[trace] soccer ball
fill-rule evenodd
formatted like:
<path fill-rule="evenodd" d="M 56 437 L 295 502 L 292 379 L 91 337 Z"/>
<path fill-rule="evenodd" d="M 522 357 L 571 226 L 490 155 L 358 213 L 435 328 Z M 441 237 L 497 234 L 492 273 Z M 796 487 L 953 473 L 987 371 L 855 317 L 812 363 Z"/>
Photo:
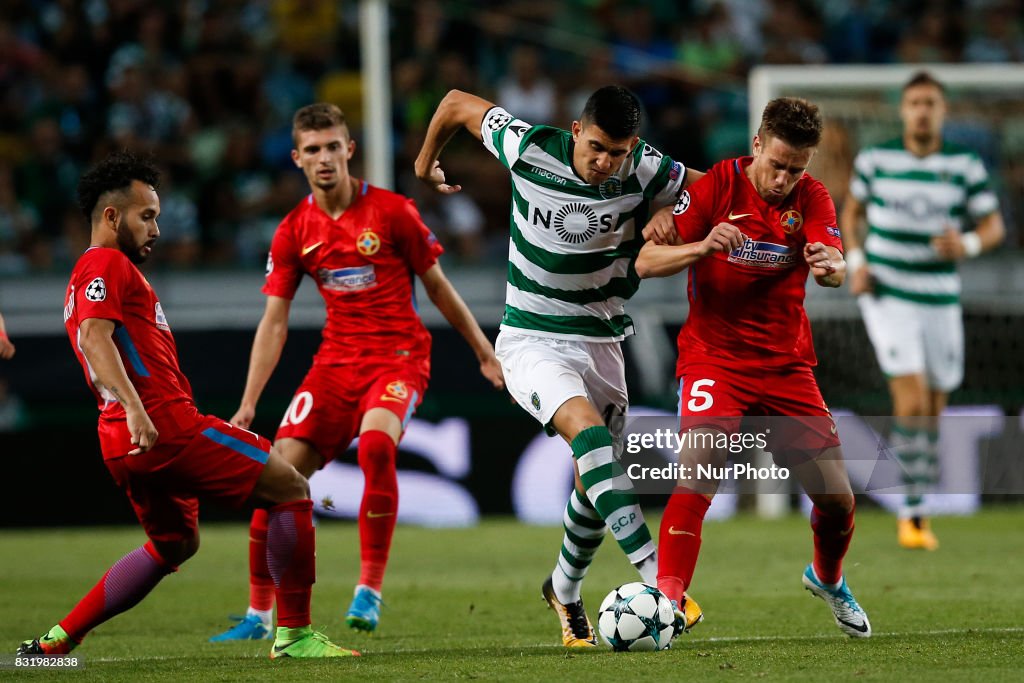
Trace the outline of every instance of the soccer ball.
<path fill-rule="evenodd" d="M 666 649 L 671 645 L 675 617 L 671 602 L 662 592 L 655 587 L 644 583 L 632 582 L 620 586 L 609 593 L 600 605 L 598 628 L 603 640 L 616 651 L 656 651 Z"/>

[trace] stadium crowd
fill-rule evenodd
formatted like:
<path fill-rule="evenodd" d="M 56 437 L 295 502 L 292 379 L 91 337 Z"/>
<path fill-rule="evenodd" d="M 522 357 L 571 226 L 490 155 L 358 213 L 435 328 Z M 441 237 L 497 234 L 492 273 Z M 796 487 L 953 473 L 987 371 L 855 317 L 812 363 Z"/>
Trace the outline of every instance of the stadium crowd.
<path fill-rule="evenodd" d="M 325 0 L 191 0 L 184 2 L 133 0 L 6 0 L 0 10 L 0 277 L 67 269 L 87 243 L 88 232 L 75 206 L 75 185 L 84 167 L 114 149 L 152 150 L 164 164 L 159 267 L 254 266 L 263 262 L 275 226 L 306 190 L 289 157 L 291 112 L 315 99 L 335 102 L 345 110 L 357 140 L 362 126 L 357 1 Z M 1019 0 L 865 0 L 827 3 L 822 0 L 568 0 L 556 3 L 521 0 L 483 3 L 398 0 L 390 3 L 396 188 L 416 198 L 427 222 L 461 263 L 501 262 L 507 245 L 507 180 L 469 140 L 453 140 L 448 165 L 453 178 L 472 176 L 477 180 L 461 195 L 440 199 L 414 181 L 411 164 L 435 105 L 451 87 L 483 93 L 532 122 L 566 125 L 596 86 L 615 81 L 633 87 L 649 110 L 643 133 L 665 152 L 700 169 L 747 148 L 746 73 L 756 64 L 1024 61 L 1024 3 Z"/>

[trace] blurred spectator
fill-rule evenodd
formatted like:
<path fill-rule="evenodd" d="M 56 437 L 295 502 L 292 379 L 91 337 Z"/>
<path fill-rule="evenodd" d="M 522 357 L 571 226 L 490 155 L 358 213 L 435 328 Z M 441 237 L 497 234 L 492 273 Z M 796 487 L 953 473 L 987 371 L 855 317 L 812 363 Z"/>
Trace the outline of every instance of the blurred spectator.
<path fill-rule="evenodd" d="M 1019 62 L 1024 60 L 1024 20 L 1020 14 L 1024 8 L 1019 1 L 1005 0 L 982 8 L 974 18 L 975 24 L 968 39 L 964 54 L 964 60 L 972 62 Z"/>
<path fill-rule="evenodd" d="M 555 118 L 557 102 L 554 84 L 544 73 L 539 52 L 534 46 L 521 45 L 514 51 L 511 61 L 511 70 L 508 76 L 499 83 L 496 103 L 510 111 L 514 111 L 524 120 L 534 124 L 553 125 L 557 123 Z"/>
<path fill-rule="evenodd" d="M 16 195 L 12 170 L 8 164 L 0 162 L 0 275 L 23 275 L 28 269 L 29 264 L 26 256 L 29 244 L 34 239 L 37 223 L 37 216 L 30 206 L 23 203 Z"/>
<path fill-rule="evenodd" d="M 343 105 L 358 141 L 363 96 L 356 3 L 325 0 L 192 0 L 180 3 L 139 0 L 12 0 L 0 4 L 0 275 L 57 267 L 81 248 L 83 229 L 74 209 L 74 187 L 82 165 L 114 148 L 131 147 L 158 153 L 174 190 L 165 192 L 164 221 L 165 265 L 261 263 L 267 237 L 280 216 L 302 187 L 291 163 L 290 113 L 313 100 L 325 99 Z M 746 76 L 751 64 L 916 61 L 1020 62 L 1024 57 L 1024 19 L 1021 0 L 839 0 L 585 0 L 461 3 L 423 0 L 389 3 L 395 175 L 401 177 L 437 102 L 452 88 L 485 94 L 534 122 L 565 126 L 579 115 L 584 98 L 598 86 L 617 81 L 638 91 L 646 109 L 643 135 L 671 154 L 703 168 L 716 159 L 744 153 L 748 146 Z M 509 190 L 506 178 L 496 173 L 450 205 L 423 205 L 436 215 L 439 234 L 464 261 L 505 258 L 489 246 L 504 222 Z M 456 139 L 449 151 L 452 177 L 487 175 L 477 147 Z M 999 135 L 1022 139 L 1024 127 L 1008 115 Z M 1008 184 L 1024 172 L 1007 169 Z"/>
<path fill-rule="evenodd" d="M 676 58 L 683 66 L 691 77 L 702 82 L 717 78 L 724 74 L 742 75 L 744 64 L 743 47 L 732 31 L 732 26 L 728 8 L 723 3 L 716 3 L 709 9 L 698 16 L 692 25 L 688 25 L 676 47 Z"/>
<path fill-rule="evenodd" d="M 200 232 L 197 206 L 190 196 L 179 186 L 177 177 L 171 168 L 162 168 L 160 178 L 160 205 L 161 211 L 158 221 L 160 232 L 160 248 L 154 259 L 156 263 L 167 264 L 173 267 L 193 267 L 200 262 Z"/>
<path fill-rule="evenodd" d="M 76 187 L 80 171 L 80 164 L 65 150 L 60 127 L 54 118 L 41 118 L 32 123 L 29 133 L 30 153 L 15 170 L 15 186 L 19 200 L 27 204 L 38 217 L 38 236 L 42 239 L 33 241 L 29 256 L 34 267 L 44 269 L 53 266 L 54 249 L 61 238 L 64 212 L 69 207 L 74 206 Z"/>

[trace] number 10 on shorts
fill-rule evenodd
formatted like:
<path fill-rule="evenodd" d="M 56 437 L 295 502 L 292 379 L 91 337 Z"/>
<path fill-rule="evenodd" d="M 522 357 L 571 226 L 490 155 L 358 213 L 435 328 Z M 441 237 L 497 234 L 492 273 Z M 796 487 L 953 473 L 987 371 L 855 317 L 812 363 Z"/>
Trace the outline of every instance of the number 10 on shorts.
<path fill-rule="evenodd" d="M 300 424 L 310 413 L 313 406 L 313 395 L 308 391 L 303 391 L 296 394 L 285 413 L 280 425 L 281 427 Z"/>

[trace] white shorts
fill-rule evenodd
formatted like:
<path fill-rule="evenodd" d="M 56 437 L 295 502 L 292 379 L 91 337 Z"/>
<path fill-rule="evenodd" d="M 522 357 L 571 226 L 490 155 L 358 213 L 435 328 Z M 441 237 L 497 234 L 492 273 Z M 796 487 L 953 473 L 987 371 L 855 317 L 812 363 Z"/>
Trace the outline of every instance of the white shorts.
<path fill-rule="evenodd" d="M 962 383 L 964 368 L 964 333 L 961 307 L 957 305 L 932 305 L 920 304 L 889 296 L 878 297 L 867 294 L 858 297 L 858 303 L 881 369 L 889 378 L 920 374 L 925 375 L 930 389 L 948 392 L 955 390 Z"/>
<path fill-rule="evenodd" d="M 504 331 L 499 332 L 495 347 L 497 357 L 501 363 L 507 387 L 517 403 L 540 422 L 550 434 L 555 433 L 550 423 L 557 409 L 572 397 L 582 396 L 588 399 L 602 416 L 616 441 L 621 437 L 628 405 L 622 348 L 619 342 L 592 342 L 555 339 Z"/>

